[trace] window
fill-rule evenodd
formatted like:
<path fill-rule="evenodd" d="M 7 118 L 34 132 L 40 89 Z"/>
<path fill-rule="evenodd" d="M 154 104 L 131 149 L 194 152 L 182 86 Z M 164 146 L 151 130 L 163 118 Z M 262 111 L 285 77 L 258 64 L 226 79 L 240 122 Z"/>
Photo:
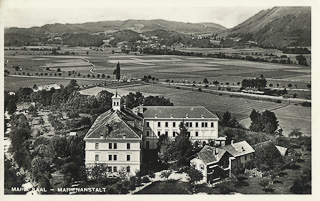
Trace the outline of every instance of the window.
<path fill-rule="evenodd" d="M 112 167 L 108 167 L 108 172 L 112 172 Z"/>
<path fill-rule="evenodd" d="M 165 122 L 165 127 L 168 127 L 168 122 Z"/>
<path fill-rule="evenodd" d="M 190 136 L 192 134 L 189 132 L 186 133 Z"/>
<path fill-rule="evenodd" d="M 117 143 L 114 143 L 114 149 L 117 149 Z"/>
<path fill-rule="evenodd" d="M 127 155 L 127 161 L 130 161 L 130 155 Z"/>
<path fill-rule="evenodd" d="M 95 155 L 95 161 L 99 161 L 99 155 Z"/>
<path fill-rule="evenodd" d="M 130 166 L 127 166 L 126 170 L 128 171 L 126 172 L 130 172 Z"/>
<path fill-rule="evenodd" d="M 146 131 L 146 136 L 150 136 L 150 132 L 148 131 Z"/>
<path fill-rule="evenodd" d="M 150 126 L 149 122 L 146 122 L 147 127 L 151 127 Z"/>
<path fill-rule="evenodd" d="M 99 149 L 99 143 L 95 143 L 95 149 Z"/>
<path fill-rule="evenodd" d="M 185 123 L 186 127 L 189 127 L 189 123 L 187 122 Z"/>
<path fill-rule="evenodd" d="M 173 127 L 176 127 L 176 122 L 173 122 Z"/>
<path fill-rule="evenodd" d="M 208 127 L 208 123 L 206 122 L 202 122 L 202 127 Z"/>
<path fill-rule="evenodd" d="M 173 131 L 173 137 L 175 137 L 175 133 L 177 132 Z"/>
<path fill-rule="evenodd" d="M 127 143 L 127 149 L 130 150 L 130 143 Z"/>
<path fill-rule="evenodd" d="M 196 122 L 195 125 L 195 127 L 198 127 L 198 122 Z"/>
<path fill-rule="evenodd" d="M 247 160 L 247 156 L 245 156 L 245 160 Z"/>
<path fill-rule="evenodd" d="M 168 136 L 168 131 L 165 131 L 165 135 Z"/>
<path fill-rule="evenodd" d="M 149 145 L 149 141 L 146 141 L 146 149 L 149 149 L 150 143 Z"/>
<path fill-rule="evenodd" d="M 161 134 L 160 130 L 159 132 L 158 130 L 158 136 L 162 135 Z"/>
<path fill-rule="evenodd" d="M 190 122 L 189 125 L 189 127 L 192 127 L 192 122 Z"/>
<path fill-rule="evenodd" d="M 113 168 L 113 172 L 117 172 L 117 167 L 115 165 Z"/>
<path fill-rule="evenodd" d="M 114 161 L 117 161 L 117 155 L 114 155 L 113 157 Z"/>
<path fill-rule="evenodd" d="M 214 122 L 211 122 L 211 127 L 214 127 Z"/>
<path fill-rule="evenodd" d="M 109 143 L 109 149 L 112 149 L 112 143 Z"/>
<path fill-rule="evenodd" d="M 198 132 L 195 132 L 195 136 L 198 136 Z"/>
<path fill-rule="evenodd" d="M 112 161 L 112 155 L 109 155 L 109 161 Z"/>
<path fill-rule="evenodd" d="M 161 122 L 158 122 L 158 127 L 161 127 Z"/>

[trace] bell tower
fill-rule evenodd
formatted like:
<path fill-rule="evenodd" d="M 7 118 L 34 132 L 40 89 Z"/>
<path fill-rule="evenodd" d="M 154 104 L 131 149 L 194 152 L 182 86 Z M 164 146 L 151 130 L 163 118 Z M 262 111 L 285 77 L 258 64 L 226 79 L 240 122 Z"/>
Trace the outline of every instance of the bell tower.
<path fill-rule="evenodd" d="M 120 102 L 121 98 L 120 95 L 117 94 L 117 90 L 116 88 L 116 93 L 112 98 L 112 109 L 116 111 L 116 110 L 120 111 L 121 105 L 120 107 Z"/>

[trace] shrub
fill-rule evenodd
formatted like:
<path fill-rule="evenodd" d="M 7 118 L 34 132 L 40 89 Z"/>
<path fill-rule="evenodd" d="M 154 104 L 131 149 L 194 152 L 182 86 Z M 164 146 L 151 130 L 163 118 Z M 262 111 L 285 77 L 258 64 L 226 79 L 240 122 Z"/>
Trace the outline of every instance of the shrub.
<path fill-rule="evenodd" d="M 282 101 L 280 100 L 276 100 L 276 103 L 282 103 Z"/>
<path fill-rule="evenodd" d="M 202 92 L 202 89 L 200 88 L 197 89 L 199 90 L 197 91 Z"/>
<path fill-rule="evenodd" d="M 303 102 L 301 105 L 305 107 L 311 107 L 311 103 L 309 102 Z"/>
<path fill-rule="evenodd" d="M 232 185 L 233 184 L 229 181 L 226 181 L 222 182 L 215 186 L 219 189 L 219 193 L 222 194 L 229 194 L 234 191 L 231 187 Z"/>
<path fill-rule="evenodd" d="M 142 182 L 145 183 L 149 183 L 150 181 L 150 179 L 146 176 L 142 178 Z"/>
<path fill-rule="evenodd" d="M 136 182 L 136 184 L 134 184 L 138 187 L 141 186 L 141 181 L 142 183 L 141 178 L 142 177 L 137 177 Z"/>
<path fill-rule="evenodd" d="M 151 174 L 150 172 L 148 176 L 151 178 L 155 178 L 155 173 L 152 172 Z"/>

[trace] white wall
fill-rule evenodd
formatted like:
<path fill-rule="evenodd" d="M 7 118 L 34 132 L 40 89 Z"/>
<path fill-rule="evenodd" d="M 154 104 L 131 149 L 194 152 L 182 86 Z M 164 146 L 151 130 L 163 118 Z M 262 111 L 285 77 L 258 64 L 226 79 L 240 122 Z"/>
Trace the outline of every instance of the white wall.
<path fill-rule="evenodd" d="M 173 132 L 180 133 L 179 126 L 183 119 L 177 119 L 173 118 L 169 119 L 154 119 L 145 119 L 144 123 L 144 127 L 143 138 L 144 139 L 143 148 L 146 148 L 146 141 L 150 141 L 150 148 L 156 148 L 155 142 L 158 140 L 160 131 L 160 135 L 168 133 L 168 137 L 173 137 Z M 190 137 L 191 141 L 197 141 L 195 140 L 206 141 L 218 138 L 218 120 L 212 119 L 199 118 L 197 119 L 184 119 L 185 124 L 188 123 L 193 125 L 188 127 L 188 132 L 190 132 Z M 208 127 L 202 127 L 202 122 L 207 122 Z M 211 128 L 211 122 L 215 125 Z M 166 126 L 165 122 L 168 122 L 168 126 Z M 198 122 L 198 127 L 196 127 L 196 122 Z M 160 122 L 160 127 L 158 126 L 158 122 Z M 175 122 L 175 127 L 173 126 L 173 122 Z M 147 132 L 149 132 L 149 136 L 147 136 Z M 198 132 L 198 136 L 196 136 L 196 132 Z M 147 125 L 149 121 L 149 128 Z"/>

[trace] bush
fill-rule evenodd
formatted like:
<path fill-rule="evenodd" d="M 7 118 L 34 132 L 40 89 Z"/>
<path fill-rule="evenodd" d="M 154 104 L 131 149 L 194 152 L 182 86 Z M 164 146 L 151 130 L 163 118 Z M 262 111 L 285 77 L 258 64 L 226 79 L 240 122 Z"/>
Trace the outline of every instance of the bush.
<path fill-rule="evenodd" d="M 222 194 L 229 194 L 234 191 L 231 187 L 232 185 L 233 184 L 229 181 L 226 181 L 222 182 L 215 186 L 219 189 L 219 193 Z"/>
<path fill-rule="evenodd" d="M 155 173 L 152 172 L 151 174 L 150 172 L 148 176 L 151 178 L 155 178 Z"/>
<path fill-rule="evenodd" d="M 134 184 L 138 187 L 141 186 L 141 181 L 142 183 L 141 178 L 142 177 L 137 177 L 136 182 L 136 184 Z"/>
<path fill-rule="evenodd" d="M 282 101 L 280 100 L 276 100 L 276 103 L 282 103 Z"/>
<path fill-rule="evenodd" d="M 311 103 L 309 102 L 303 102 L 301 105 L 305 107 L 311 107 Z"/>
<path fill-rule="evenodd" d="M 146 176 L 142 178 L 142 182 L 145 183 L 149 183 L 150 181 L 150 179 Z"/>
<path fill-rule="evenodd" d="M 197 89 L 199 90 L 197 91 L 202 92 L 202 89 L 200 88 Z"/>

